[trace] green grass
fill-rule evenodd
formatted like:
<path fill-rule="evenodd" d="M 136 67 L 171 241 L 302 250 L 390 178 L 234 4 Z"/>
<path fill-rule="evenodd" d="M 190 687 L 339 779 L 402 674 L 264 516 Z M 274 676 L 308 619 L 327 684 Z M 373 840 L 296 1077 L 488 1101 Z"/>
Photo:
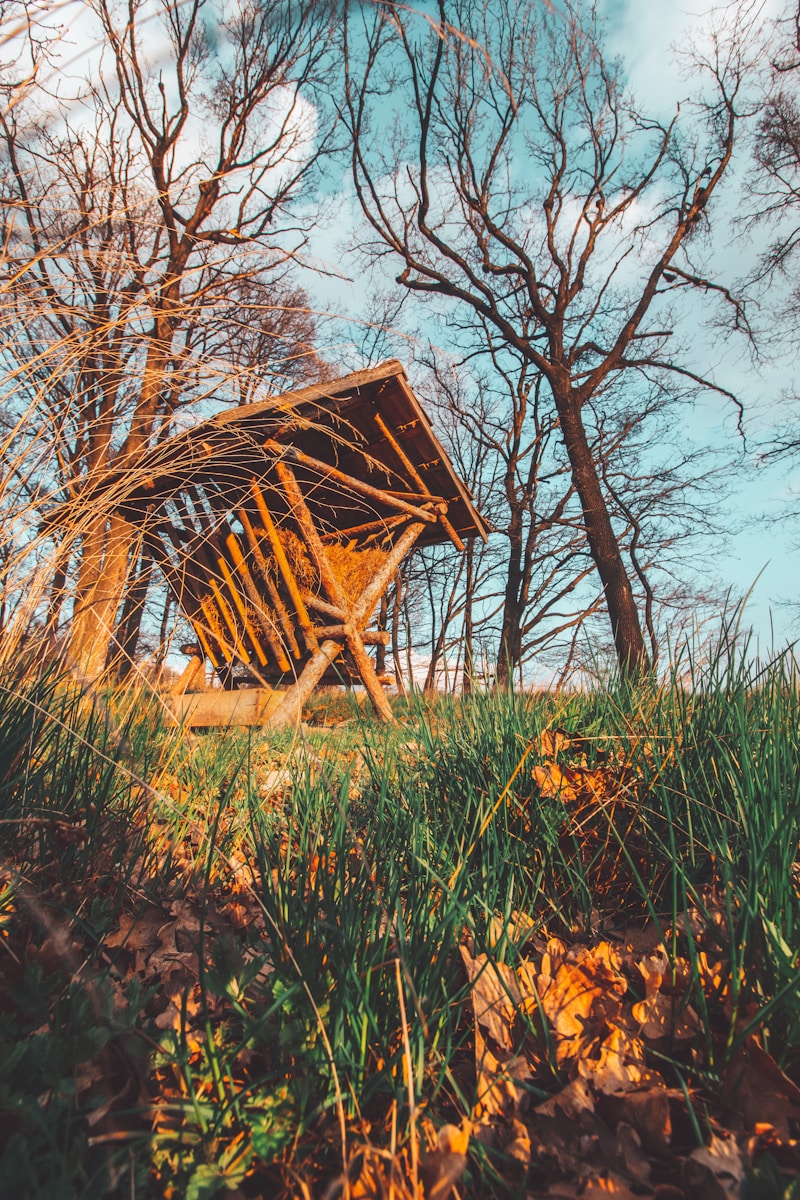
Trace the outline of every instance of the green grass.
<path fill-rule="evenodd" d="M 26 668 L 0 688 L 0 782 L 3 889 L 0 893 L 0 1193 L 46 1197 L 126 1195 L 209 1197 L 240 1186 L 244 1195 L 300 1194 L 298 1179 L 321 1191 L 363 1140 L 407 1152 L 412 1134 L 408 1069 L 417 1113 L 435 1126 L 470 1113 L 475 1099 L 472 1011 L 459 946 L 513 966 L 539 933 L 590 943 L 654 922 L 675 959 L 686 959 L 695 973 L 686 997 L 701 1017 L 703 1053 L 693 1061 L 666 1045 L 657 1064 L 670 1086 L 688 1087 L 712 1108 L 728 1064 L 753 1032 L 794 1079 L 800 1070 L 800 973 L 796 865 L 800 828 L 800 717 L 794 663 L 783 658 L 759 669 L 734 645 L 724 645 L 705 668 L 676 668 L 668 681 L 549 696 L 487 696 L 406 703 L 399 728 L 386 732 L 353 709 L 349 724 L 282 734 L 182 735 L 163 726 L 157 702 L 144 696 L 84 697 L 66 680 Z M 540 789 L 541 731 L 557 727 L 580 739 L 558 761 L 617 782 L 607 802 L 572 807 Z M 469 1195 L 508 1194 L 501 1157 L 476 1147 L 461 1188 Z M 137 915 L 151 920 L 153 951 L 120 941 L 114 932 Z M 564 1084 L 553 1063 L 530 1084 L 534 1104 Z M 701 986 L 701 954 L 724 964 L 719 997 Z M 168 935 L 176 955 L 154 968 Z"/>

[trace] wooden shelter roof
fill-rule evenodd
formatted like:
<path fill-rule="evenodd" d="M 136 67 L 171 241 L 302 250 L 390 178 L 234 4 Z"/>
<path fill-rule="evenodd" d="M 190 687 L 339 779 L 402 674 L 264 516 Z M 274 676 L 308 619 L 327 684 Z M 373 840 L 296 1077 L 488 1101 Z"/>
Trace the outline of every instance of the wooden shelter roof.
<path fill-rule="evenodd" d="M 320 529 L 343 536 L 368 524 L 397 518 L 397 506 L 381 500 L 380 492 L 415 503 L 437 499 L 447 506 L 443 521 L 431 521 L 419 540 L 422 545 L 444 541 L 455 532 L 459 538 L 487 537 L 487 527 L 451 463 L 397 360 L 389 360 L 382 365 L 218 414 L 147 451 L 128 468 L 129 486 L 115 485 L 121 507 L 132 520 L 142 522 L 147 510 L 157 509 L 188 487 L 210 488 L 224 497 L 233 509 L 257 477 L 278 522 L 286 503 L 282 488 L 271 485 L 275 462 L 285 457 L 301 483 L 307 503 Z M 359 494 L 342 483 L 342 475 L 358 478 L 376 490 L 374 495 Z"/>

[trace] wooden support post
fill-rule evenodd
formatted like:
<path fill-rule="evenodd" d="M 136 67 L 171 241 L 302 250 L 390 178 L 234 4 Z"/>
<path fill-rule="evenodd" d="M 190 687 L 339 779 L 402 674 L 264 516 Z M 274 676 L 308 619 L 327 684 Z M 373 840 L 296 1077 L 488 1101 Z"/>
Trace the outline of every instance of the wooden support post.
<path fill-rule="evenodd" d="M 278 727 L 284 725 L 298 724 L 302 714 L 302 708 L 327 670 L 341 652 L 341 644 L 328 639 L 320 644 L 302 670 L 296 682 L 287 691 L 284 698 L 271 714 L 267 723 L 271 727 Z"/>
<path fill-rule="evenodd" d="M 362 593 L 353 608 L 352 618 L 361 629 L 367 624 L 384 591 L 390 586 L 395 574 L 425 528 L 422 523 L 412 523 L 403 533 L 394 545 L 381 566 Z"/>
<path fill-rule="evenodd" d="M 289 500 L 293 517 L 304 538 L 323 585 L 333 603 L 347 612 L 350 607 L 342 587 L 326 556 L 325 549 L 294 474 L 285 462 L 278 460 L 275 464 L 275 470 Z M 394 722 L 394 716 L 384 690 L 378 681 L 373 661 L 366 650 L 358 623 L 352 619 L 343 627 L 347 629 L 345 638 L 357 670 L 377 714 L 386 722 Z"/>
<path fill-rule="evenodd" d="M 189 662 L 181 674 L 168 690 L 169 696 L 179 696 L 193 689 L 196 684 L 204 677 L 204 658 L 197 654 L 192 656 Z"/>

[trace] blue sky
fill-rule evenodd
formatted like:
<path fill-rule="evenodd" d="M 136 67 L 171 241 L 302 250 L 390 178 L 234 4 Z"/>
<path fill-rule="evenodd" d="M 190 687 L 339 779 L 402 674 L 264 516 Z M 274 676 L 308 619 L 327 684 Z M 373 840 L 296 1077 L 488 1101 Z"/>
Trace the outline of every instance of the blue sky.
<path fill-rule="evenodd" d="M 710 396 L 700 401 L 689 417 L 693 431 L 704 431 L 711 442 L 734 453 L 733 490 L 725 511 L 730 546 L 722 553 L 715 543 L 706 548 L 708 572 L 741 594 L 755 584 L 747 612 L 765 648 L 773 637 L 777 646 L 794 636 L 792 611 L 784 602 L 800 593 L 800 522 L 779 524 L 775 520 L 791 495 L 795 473 L 788 464 L 763 466 L 759 452 L 787 406 L 784 393 L 792 390 L 795 375 L 797 330 L 792 330 L 783 361 L 757 369 L 741 343 L 720 341 L 719 334 L 704 328 L 702 307 L 698 305 L 692 336 L 698 362 L 714 360 L 718 379 L 746 400 L 748 442 L 743 445 L 737 434 L 733 410 Z M 607 0 L 601 6 L 609 20 L 608 50 L 622 61 L 630 87 L 642 107 L 666 116 L 693 88 L 676 58 L 694 44 L 704 46 L 710 9 L 705 3 L 691 5 L 675 0 Z M 309 256 L 319 264 L 352 277 L 353 283 L 306 274 L 305 282 L 316 306 L 326 312 L 363 313 L 364 287 L 357 265 L 345 256 L 344 247 L 352 241 L 358 220 L 349 185 L 344 176 L 331 182 L 332 213 L 312 241 Z M 744 169 L 741 165 L 722 202 L 711 258 L 715 274 L 731 284 L 751 265 L 764 232 L 748 240 L 731 236 L 730 221 L 741 205 L 738 187 Z M 67 40 L 73 44 L 63 61 L 78 76 L 92 57 L 82 3 L 78 0 L 69 7 Z M 345 370 L 358 366 L 353 346 L 342 345 L 338 354 Z M 764 20 L 778 15 L 782 7 L 777 0 L 766 0 L 759 6 Z M 775 317 L 765 310 L 754 314 L 763 325 L 775 324 Z M 63 7 L 57 16 L 64 20 L 67 11 Z"/>
<path fill-rule="evenodd" d="M 721 557 L 709 546 L 709 567 L 740 593 L 753 588 L 746 612 L 765 650 L 774 638 L 777 647 L 800 634 L 797 619 L 787 603 L 800 595 L 800 517 L 795 523 L 777 521 L 790 498 L 797 473 L 790 463 L 766 465 L 759 454 L 773 429 L 790 411 L 785 395 L 796 387 L 797 357 L 792 344 L 797 342 L 798 327 L 792 330 L 780 362 L 755 365 L 740 343 L 715 348 L 713 331 L 697 329 L 698 353 L 717 356 L 719 377 L 746 401 L 747 445 L 740 448 L 740 472 L 728 503 L 730 547 Z M 659 0 L 607 0 L 611 50 L 622 58 L 632 93 L 645 105 L 667 114 L 691 89 L 678 60 L 693 44 L 706 45 L 710 5 Z M 721 276 L 733 282 L 751 266 L 767 233 L 762 230 L 736 238 L 730 232 L 730 219 L 739 209 L 744 163 L 740 165 L 724 194 L 719 231 L 713 243 L 713 263 Z M 736 438 L 733 417 L 710 398 L 697 414 L 712 441 L 735 448 Z M 786 10 L 785 4 L 767 0 L 757 6 L 763 21 L 773 20 Z M 775 318 L 767 306 L 752 309 L 755 324 L 768 331 Z"/>
<path fill-rule="evenodd" d="M 764 465 L 761 455 L 779 415 L 788 409 L 783 394 L 794 386 L 795 354 L 784 353 L 782 362 L 755 364 L 743 340 L 725 339 L 705 324 L 706 309 L 700 299 L 689 316 L 690 349 L 698 367 L 713 363 L 715 378 L 746 401 L 746 442 L 738 435 L 734 407 L 712 395 L 701 397 L 687 418 L 687 431 L 731 454 L 730 494 L 725 503 L 724 524 L 729 543 L 723 548 L 715 540 L 702 548 L 709 575 L 738 596 L 751 591 L 745 620 L 753 625 L 763 651 L 783 645 L 799 633 L 789 602 L 800 592 L 800 553 L 793 543 L 800 540 L 800 518 L 795 526 L 777 521 L 790 495 L 794 473 L 789 464 Z M 640 108 L 668 119 L 675 107 L 696 88 L 680 58 L 691 46 L 706 47 L 710 8 L 700 4 L 693 6 L 669 0 L 607 0 L 608 51 L 621 59 L 628 82 Z M 320 284 L 308 278 L 309 290 L 324 310 L 363 314 L 364 284 L 346 250 L 359 224 L 349 184 L 343 179 L 333 222 L 311 243 L 311 254 L 333 271 L 340 270 L 354 281 L 350 283 L 329 279 Z M 716 205 L 717 221 L 708 256 L 713 277 L 733 286 L 755 260 L 766 231 L 749 237 L 732 234 L 733 219 L 740 210 L 744 156 Z M 773 19 L 782 9 L 776 0 L 758 4 L 763 21 Z M 767 308 L 752 310 L 755 324 L 774 325 L 774 316 Z M 348 367 L 357 365 L 346 345 L 341 352 Z"/>

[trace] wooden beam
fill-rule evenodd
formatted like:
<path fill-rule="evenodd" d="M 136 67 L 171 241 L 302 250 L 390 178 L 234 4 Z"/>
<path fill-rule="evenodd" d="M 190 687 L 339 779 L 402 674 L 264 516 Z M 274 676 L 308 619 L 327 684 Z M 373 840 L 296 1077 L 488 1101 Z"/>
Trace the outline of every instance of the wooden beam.
<path fill-rule="evenodd" d="M 190 621 L 207 656 L 216 670 L 220 669 L 221 661 L 212 645 L 200 621 L 201 608 L 199 599 L 188 585 L 185 569 L 181 574 L 180 583 L 176 579 L 177 571 L 157 531 L 146 539 L 158 561 L 177 602 Z M 187 592 L 192 604 L 186 604 Z M 174 535 L 174 531 L 170 525 L 167 531 Z M 221 656 L 222 648 L 216 647 Z"/>
<path fill-rule="evenodd" d="M 261 638 L 252 627 L 245 603 L 242 599 L 227 563 L 220 555 L 218 559 L 220 569 L 223 573 L 228 591 L 233 599 L 249 641 L 256 653 L 258 659 L 263 667 L 268 663 L 261 644 Z"/>
<path fill-rule="evenodd" d="M 342 625 L 322 626 L 317 629 L 318 635 L 322 637 L 336 639 L 351 637 L 353 627 L 347 623 Z M 390 632 L 385 630 L 374 630 L 368 631 L 360 630 L 359 634 L 364 645 L 388 645 L 391 638 Z"/>
<path fill-rule="evenodd" d="M 226 544 L 239 577 L 252 604 L 261 629 L 269 644 L 275 659 L 282 671 L 289 671 L 290 663 L 276 632 L 269 614 L 263 610 L 263 601 L 235 534 L 232 530 L 226 540 Z"/>
<path fill-rule="evenodd" d="M 305 589 L 301 589 L 304 601 L 308 607 L 320 612 L 341 622 L 347 621 L 347 611 L 336 605 L 330 603 L 317 596 Z"/>
<path fill-rule="evenodd" d="M 167 691 L 170 696 L 179 696 L 191 690 L 204 675 L 204 660 L 199 653 L 193 656 L 178 678 Z"/>
<path fill-rule="evenodd" d="M 325 673 L 332 665 L 343 649 L 340 644 L 331 640 L 326 640 L 320 643 L 302 670 L 295 684 L 284 693 L 281 701 L 271 713 L 267 723 L 271 727 L 279 727 L 283 725 L 295 725 L 299 723 L 304 705 Z"/>
<path fill-rule="evenodd" d="M 407 514 L 399 514 L 395 516 L 372 521 L 321 535 L 324 544 L 338 542 L 343 539 L 368 534 L 387 534 L 399 525 L 407 523 L 409 519 Z"/>
<path fill-rule="evenodd" d="M 214 580 L 224 582 L 227 593 L 240 617 L 243 629 L 252 650 L 263 667 L 267 661 L 259 637 L 253 628 L 244 603 L 224 553 L 221 541 L 226 531 L 233 536 L 226 521 L 219 513 L 215 512 L 216 527 L 211 521 L 204 507 L 203 498 L 195 487 L 187 489 L 203 534 L 204 540 L 199 550 L 205 560 L 206 569 L 209 573 L 209 580 L 216 597 L 222 588 L 214 587 Z M 218 601 L 218 605 L 239 649 L 243 652 L 245 663 L 250 664 L 250 654 L 235 622 L 231 623 L 229 602 L 226 598 Z"/>
<path fill-rule="evenodd" d="M 311 468 L 322 478 L 329 478 L 343 484 L 349 489 L 370 499 L 375 502 L 394 508 L 426 523 L 435 524 L 438 520 L 438 514 L 429 512 L 425 509 L 414 506 L 394 495 L 366 483 L 302 452 L 293 446 L 286 446 L 267 438 L 263 447 L 275 454 L 278 462 L 287 460 Z"/>

